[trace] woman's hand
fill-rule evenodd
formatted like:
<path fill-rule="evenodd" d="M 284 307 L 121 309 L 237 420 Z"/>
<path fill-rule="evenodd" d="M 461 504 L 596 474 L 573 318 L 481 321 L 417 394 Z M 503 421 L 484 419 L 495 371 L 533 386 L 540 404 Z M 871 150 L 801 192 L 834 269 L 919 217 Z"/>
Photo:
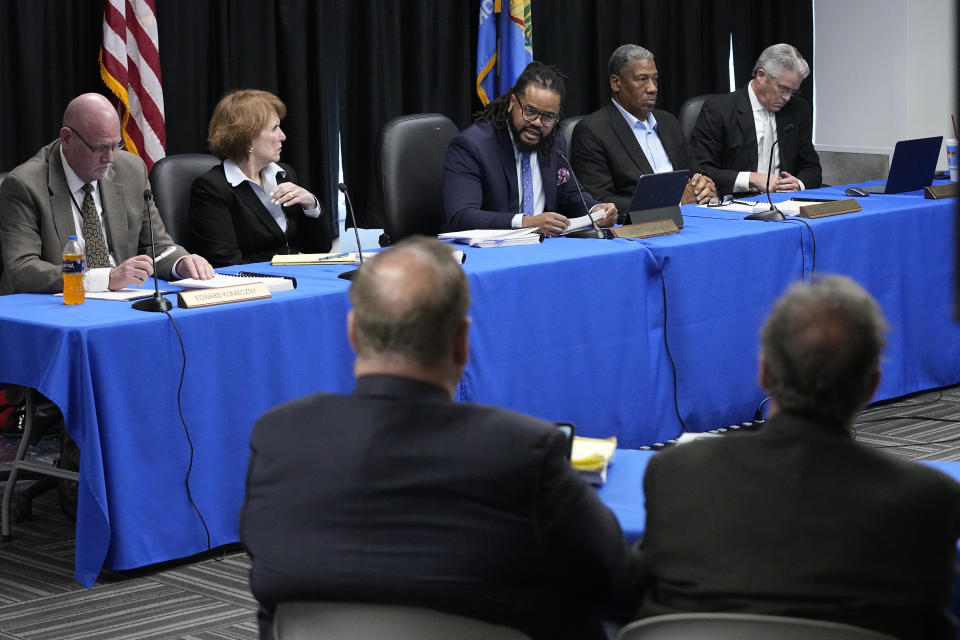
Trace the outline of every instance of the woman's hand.
<path fill-rule="evenodd" d="M 281 182 L 270 194 L 273 203 L 282 206 L 290 206 L 294 204 L 300 204 L 304 210 L 310 210 L 316 208 L 319 204 L 317 198 L 311 193 L 305 189 L 291 182 Z"/>

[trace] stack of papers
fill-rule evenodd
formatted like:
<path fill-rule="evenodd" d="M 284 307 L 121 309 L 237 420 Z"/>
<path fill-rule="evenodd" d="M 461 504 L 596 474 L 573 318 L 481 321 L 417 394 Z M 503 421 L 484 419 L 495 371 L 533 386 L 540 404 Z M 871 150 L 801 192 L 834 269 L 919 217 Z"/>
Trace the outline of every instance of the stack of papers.
<path fill-rule="evenodd" d="M 579 217 L 569 219 L 570 224 L 563 233 L 564 235 L 587 228 L 592 227 L 594 223 L 602 217 L 602 212 L 590 214 L 594 217 L 592 222 L 590 216 L 586 215 Z"/>
<path fill-rule="evenodd" d="M 251 277 L 217 273 L 213 278 L 207 280 L 193 279 L 183 279 L 170 283 L 186 289 L 206 289 L 259 282 L 264 284 L 269 291 L 273 292 L 290 290 L 294 289 L 295 283 L 287 278 L 279 277 Z"/>
<path fill-rule="evenodd" d="M 571 458 L 571 463 L 590 484 L 597 486 L 604 484 L 606 480 L 608 466 L 612 463 L 617 445 L 617 437 L 602 439 L 575 436 L 572 447 Z"/>
<path fill-rule="evenodd" d="M 480 229 L 443 233 L 437 236 L 443 240 L 452 240 L 460 243 L 478 247 L 495 247 L 534 244 L 542 242 L 543 238 L 536 226 L 519 229 Z"/>
<path fill-rule="evenodd" d="M 350 265 L 359 264 L 359 257 L 357 253 L 353 252 L 345 252 L 341 253 L 324 253 L 302 254 L 279 254 L 272 257 L 271 264 L 275 266 L 329 264 L 333 264 Z"/>

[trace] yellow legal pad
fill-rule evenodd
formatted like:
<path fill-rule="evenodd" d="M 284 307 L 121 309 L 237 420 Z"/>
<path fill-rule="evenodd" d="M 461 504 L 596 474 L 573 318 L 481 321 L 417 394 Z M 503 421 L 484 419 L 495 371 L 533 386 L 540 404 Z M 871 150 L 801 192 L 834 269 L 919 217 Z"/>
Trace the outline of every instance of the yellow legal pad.
<path fill-rule="evenodd" d="M 577 470 L 592 484 L 601 485 L 605 482 L 607 468 L 613 459 L 617 444 L 617 437 L 601 439 L 576 436 L 573 442 L 571 454 L 571 464 Z"/>

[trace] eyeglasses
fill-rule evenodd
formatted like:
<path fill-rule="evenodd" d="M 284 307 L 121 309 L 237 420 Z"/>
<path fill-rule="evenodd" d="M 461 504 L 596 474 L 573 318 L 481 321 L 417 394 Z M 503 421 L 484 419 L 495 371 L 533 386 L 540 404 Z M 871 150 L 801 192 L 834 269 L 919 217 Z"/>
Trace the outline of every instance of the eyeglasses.
<path fill-rule="evenodd" d="M 707 207 L 721 207 L 732 203 L 733 199 L 733 195 L 725 195 L 722 199 L 715 196 L 711 198 L 707 203 Z"/>
<path fill-rule="evenodd" d="M 794 90 L 789 87 L 783 85 L 777 84 L 776 87 L 779 94 L 784 97 L 790 97 L 790 98 L 798 96 L 801 92 L 798 90 Z"/>
<path fill-rule="evenodd" d="M 798 96 L 800 93 L 799 89 L 795 90 L 787 86 L 777 83 L 778 78 L 773 76 L 766 72 L 766 70 L 761 68 L 764 72 L 766 78 L 775 83 L 776 88 L 779 94 L 784 97 L 790 97 L 790 98 Z"/>
<path fill-rule="evenodd" d="M 521 114 L 524 120 L 531 123 L 535 122 L 538 118 L 543 126 L 550 127 L 557 123 L 559 117 L 556 113 L 540 111 L 530 106 L 524 106 L 515 92 L 513 94 L 521 108 Z"/>
<path fill-rule="evenodd" d="M 92 146 L 83 138 L 81 134 L 71 127 L 67 126 L 66 128 L 70 129 L 88 148 L 92 152 L 99 155 L 112 151 L 117 152 L 125 149 L 125 144 L 122 140 L 116 143 L 104 145 Z"/>

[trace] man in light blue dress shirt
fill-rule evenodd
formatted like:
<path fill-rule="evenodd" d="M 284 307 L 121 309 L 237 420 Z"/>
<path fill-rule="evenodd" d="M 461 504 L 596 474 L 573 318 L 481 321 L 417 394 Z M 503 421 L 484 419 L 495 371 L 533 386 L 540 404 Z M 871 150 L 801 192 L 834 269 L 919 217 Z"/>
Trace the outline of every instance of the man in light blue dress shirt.
<path fill-rule="evenodd" d="M 612 55 L 609 63 L 611 102 L 579 122 L 573 133 L 571 159 L 578 176 L 586 188 L 598 198 L 612 201 L 623 215 L 629 212 L 632 196 L 640 176 L 690 168 L 684 135 L 677 119 L 670 113 L 654 108 L 658 95 L 659 75 L 652 53 L 636 45 L 629 44 L 619 47 Z M 713 182 L 703 175 L 694 174 L 689 181 L 681 203 L 705 202 L 717 194 Z"/>

